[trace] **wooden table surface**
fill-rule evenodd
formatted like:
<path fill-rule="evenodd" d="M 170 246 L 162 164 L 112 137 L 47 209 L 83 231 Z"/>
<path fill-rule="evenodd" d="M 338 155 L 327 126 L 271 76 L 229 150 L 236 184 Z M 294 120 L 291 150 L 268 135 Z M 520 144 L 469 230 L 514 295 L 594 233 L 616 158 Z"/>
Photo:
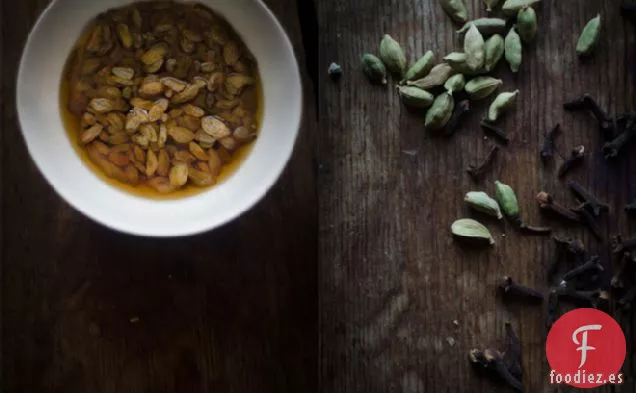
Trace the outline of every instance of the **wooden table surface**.
<path fill-rule="evenodd" d="M 453 25 L 436 0 L 385 1 L 381 0 L 318 0 L 321 70 L 334 60 L 343 67 L 344 76 L 338 85 L 331 82 L 325 72 L 320 73 L 318 161 L 320 284 L 321 383 L 323 392 L 491 392 L 494 385 L 475 376 L 467 361 L 467 351 L 474 347 L 502 346 L 505 321 L 511 321 L 523 343 L 526 391 L 549 392 L 542 307 L 505 307 L 495 294 L 498 278 L 507 273 L 527 285 L 548 290 L 543 266 L 553 249 L 550 239 L 517 236 L 508 225 L 504 230 L 490 223 L 498 243 L 486 253 L 461 250 L 450 238 L 450 223 L 470 214 L 461 199 L 468 190 L 483 190 L 493 193 L 493 181 L 498 179 L 514 187 L 520 200 L 524 218 L 533 223 L 550 222 L 542 219 L 533 197 L 544 189 L 564 203 L 574 202 L 564 182 L 556 180 L 556 168 L 542 169 L 538 153 L 543 133 L 559 121 L 564 131 L 557 144 L 564 152 L 579 144 L 587 145 L 590 155 L 584 167 L 565 178 L 579 181 L 614 207 L 603 227 L 606 232 L 633 233 L 621 208 L 636 195 L 636 161 L 633 157 L 606 166 L 601 155 L 599 133 L 593 121 L 585 115 L 565 113 L 561 106 L 566 99 L 588 92 L 613 113 L 636 109 L 636 30 L 619 16 L 619 0 L 543 1 L 537 9 L 540 28 L 536 42 L 524 50 L 521 71 L 514 77 L 503 63 L 495 73 L 505 81 L 501 91 L 520 90 L 516 108 L 500 123 L 511 135 L 510 146 L 503 148 L 494 169 L 479 186 L 473 183 L 464 168 L 485 155 L 494 142 L 484 139 L 478 123 L 490 101 L 475 105 L 464 126 L 452 139 L 437 138 L 424 131 L 422 117 L 408 112 L 400 103 L 392 82 L 386 87 L 370 86 L 360 71 L 360 56 L 366 52 L 377 53 L 380 40 L 387 32 L 404 45 L 410 64 L 427 50 L 434 51 L 438 60 L 451 51 L 463 51 Z M 601 12 L 604 31 L 595 58 L 582 63 L 575 56 L 576 41 L 586 22 Z M 622 320 L 629 344 L 625 372 L 631 371 L 631 380 L 622 387 L 626 393 L 636 391 L 636 324 L 633 316 L 630 324 Z M 587 231 L 575 228 L 556 232 L 581 237 L 590 249 L 609 259 L 607 248 L 594 240 Z M 471 18 L 487 16 L 481 0 L 466 0 Z"/>
<path fill-rule="evenodd" d="M 448 234 L 452 220 L 470 215 L 460 200 L 471 189 L 491 190 L 497 178 L 515 187 L 528 221 L 549 223 L 540 216 L 533 196 L 543 188 L 562 201 L 573 201 L 563 182 L 556 180 L 555 167 L 542 169 L 537 153 L 543 132 L 559 121 L 564 132 L 557 145 L 563 150 L 585 143 L 590 154 L 584 166 L 567 177 L 581 182 L 614 206 L 603 227 L 607 233 L 635 234 L 619 208 L 636 195 L 636 161 L 627 157 L 607 166 L 598 150 L 600 136 L 589 117 L 564 113 L 561 106 L 565 99 L 588 91 L 613 113 L 636 109 L 636 32 L 618 16 L 618 0 L 545 1 L 538 9 L 540 28 L 536 43 L 525 50 L 521 71 L 514 77 L 502 65 L 496 73 L 505 81 L 504 89 L 520 89 L 518 105 L 502 122 L 513 138 L 482 185 L 474 185 L 464 168 L 484 155 L 494 142 L 485 139 L 476 125 L 486 106 L 478 103 L 458 133 L 449 141 L 425 133 L 421 117 L 403 109 L 392 87 L 370 87 L 358 67 L 363 52 L 376 52 L 381 36 L 388 32 L 404 44 L 410 62 L 430 48 L 440 57 L 460 48 L 452 25 L 435 0 L 386 1 L 316 0 L 320 44 L 313 41 L 305 18 L 308 1 L 266 0 L 288 31 L 296 49 L 306 82 L 305 120 L 295 154 L 283 176 L 261 203 L 237 220 L 213 232 L 184 239 L 146 239 L 122 235 L 99 226 L 72 209 L 47 185 L 30 159 L 18 128 L 14 101 L 16 70 L 24 40 L 47 0 L 0 1 L 0 44 L 2 163 L 2 231 L 0 384 L 3 392 L 106 392 L 277 392 L 477 392 L 506 391 L 475 375 L 465 357 L 471 347 L 502 346 L 504 321 L 511 321 L 523 343 L 525 384 L 528 392 L 549 392 L 542 307 L 503 306 L 494 285 L 503 273 L 517 277 L 525 284 L 548 290 L 543 265 L 553 250 L 549 239 L 520 237 L 509 228 L 490 224 L 498 244 L 486 253 L 459 249 Z M 594 58 L 582 63 L 573 55 L 576 38 L 586 21 L 600 11 L 605 24 L 599 50 Z M 615 391 L 633 392 L 636 388 L 636 322 L 633 316 L 619 318 L 627 335 L 626 384 Z M 557 233 L 581 237 L 590 249 L 609 259 L 607 245 L 595 241 L 585 229 L 571 228 Z M 344 76 L 338 84 L 328 79 L 325 70 L 332 60 L 343 66 Z M 486 16 L 480 0 L 468 0 L 471 17 Z"/>
<path fill-rule="evenodd" d="M 72 209 L 46 183 L 29 158 L 18 127 L 14 101 L 16 71 L 25 38 L 47 0 L 11 1 L 2 1 L 2 187 L 2 392 L 88 393 L 247 392 L 308 392 L 315 388 L 317 376 L 317 203 L 310 136 L 316 133 L 316 117 L 309 83 L 306 95 L 305 120 L 293 159 L 279 182 L 257 206 L 237 220 L 214 232 L 183 239 L 146 239 L 123 235 L 101 227 Z M 276 0 L 267 2 L 290 33 L 300 61 L 304 62 L 296 3 L 292 0 Z"/>

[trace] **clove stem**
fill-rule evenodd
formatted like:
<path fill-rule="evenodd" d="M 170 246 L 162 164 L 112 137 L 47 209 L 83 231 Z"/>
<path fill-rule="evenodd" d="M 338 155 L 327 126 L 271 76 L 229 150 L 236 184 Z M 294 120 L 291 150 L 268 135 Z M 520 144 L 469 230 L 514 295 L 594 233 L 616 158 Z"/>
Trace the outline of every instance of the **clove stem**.
<path fill-rule="evenodd" d="M 624 241 L 620 235 L 617 235 L 612 238 L 612 253 L 617 254 L 626 252 L 630 252 L 636 249 L 636 238 L 628 239 Z"/>
<path fill-rule="evenodd" d="M 559 288 L 556 292 L 559 298 L 563 298 L 575 302 L 580 302 L 587 303 L 591 305 L 596 308 L 600 299 L 606 300 L 608 297 L 607 293 L 599 290 L 585 291 L 581 291 L 573 290 L 569 288 Z"/>
<path fill-rule="evenodd" d="M 508 369 L 513 376 L 520 381 L 523 381 L 522 364 L 522 348 L 519 339 L 515 333 L 510 322 L 505 322 L 506 334 L 506 348 L 504 356 L 504 360 Z"/>
<path fill-rule="evenodd" d="M 554 274 L 558 268 L 559 265 L 565 253 L 566 247 L 566 243 L 559 241 L 557 237 L 553 237 L 553 239 L 556 243 L 556 247 L 550 260 L 547 267 L 546 272 L 548 279 L 551 279 Z"/>
<path fill-rule="evenodd" d="M 552 239 L 557 244 L 552 258 L 547 267 L 547 276 L 550 280 L 556 272 L 559 264 L 563 259 L 564 257 L 569 255 L 578 258 L 585 254 L 585 249 L 583 244 L 580 240 L 574 239 L 565 239 L 554 236 Z"/>
<path fill-rule="evenodd" d="M 564 103 L 563 108 L 567 111 L 578 111 L 587 109 L 587 107 L 588 103 L 584 100 L 585 95 L 582 96 L 574 99 L 573 99 Z"/>
<path fill-rule="evenodd" d="M 628 121 L 626 128 L 622 133 L 618 134 L 615 138 L 608 142 L 603 145 L 602 150 L 604 154 L 604 158 L 607 160 L 617 157 L 619 155 L 623 148 L 636 139 L 636 118 L 631 117 Z"/>
<path fill-rule="evenodd" d="M 479 164 L 475 165 L 471 164 L 466 170 L 475 182 L 479 182 L 485 174 L 492 166 L 493 163 L 497 156 L 500 149 L 499 146 L 493 146 L 486 158 L 482 160 Z"/>
<path fill-rule="evenodd" d="M 590 95 L 586 94 L 584 97 L 588 107 L 596 119 L 599 125 L 599 129 L 601 130 L 603 135 L 605 139 L 612 139 L 614 136 L 614 125 L 613 121 L 605 111 L 598 104 Z"/>
<path fill-rule="evenodd" d="M 507 144 L 509 143 L 509 138 L 507 134 L 504 130 L 497 127 L 484 119 L 480 123 L 481 128 L 486 134 L 494 137 L 502 142 L 502 143 Z"/>
<path fill-rule="evenodd" d="M 544 297 L 542 293 L 532 288 L 527 287 L 521 285 L 517 283 L 509 276 L 504 276 L 499 286 L 503 294 L 512 297 L 537 301 L 543 300 Z"/>
<path fill-rule="evenodd" d="M 581 241 L 577 239 L 573 239 L 575 240 L 570 240 L 566 241 L 567 248 L 567 252 L 571 255 L 575 257 L 578 257 L 583 255 L 586 253 L 585 246 L 582 241 Z"/>
<path fill-rule="evenodd" d="M 508 368 L 504 365 L 502 354 L 498 351 L 494 349 L 489 349 L 484 350 L 484 357 L 488 362 L 492 370 L 498 374 L 500 378 L 510 386 L 519 392 L 523 392 L 523 384 L 516 378 L 511 374 Z"/>
<path fill-rule="evenodd" d="M 447 123 L 444 129 L 443 135 L 450 136 L 454 134 L 458 127 L 461 122 L 465 116 L 470 110 L 470 104 L 469 100 L 463 100 L 456 105 L 454 109 L 453 113 L 451 117 Z"/>
<path fill-rule="evenodd" d="M 560 284 L 563 287 L 567 285 L 567 282 L 572 280 L 586 273 L 591 270 L 595 269 L 598 271 L 602 271 L 604 270 L 603 266 L 599 263 L 600 260 L 598 256 L 594 256 L 582 265 L 575 268 L 569 271 L 564 275 Z"/>
<path fill-rule="evenodd" d="M 575 213 L 554 201 L 553 197 L 549 194 L 543 191 L 536 195 L 536 199 L 539 204 L 540 208 L 544 211 L 550 212 L 555 215 L 561 218 L 569 221 L 580 222 L 580 217 Z"/>
<path fill-rule="evenodd" d="M 545 134 L 542 146 L 540 152 L 540 158 L 544 164 L 551 160 L 554 154 L 555 146 L 555 140 L 560 132 L 560 125 L 558 122 L 549 132 Z"/>
<path fill-rule="evenodd" d="M 554 324 L 558 318 L 559 295 L 556 289 L 550 291 L 548 298 L 548 302 L 546 318 L 546 322 L 545 322 L 548 332 Z"/>
<path fill-rule="evenodd" d="M 614 122 L 608 115 L 589 94 L 584 94 L 583 96 L 565 103 L 563 107 L 568 111 L 575 111 L 586 110 L 591 112 L 597 122 L 605 140 L 611 140 L 614 136 Z"/>
<path fill-rule="evenodd" d="M 595 196 L 581 185 L 575 181 L 571 181 L 567 184 L 574 195 L 581 203 L 586 203 L 591 210 L 594 216 L 598 217 L 601 212 L 605 212 L 609 211 L 609 205 L 601 201 Z"/>
<path fill-rule="evenodd" d="M 583 145 L 579 145 L 572 149 L 570 156 L 567 158 L 561 166 L 558 172 L 558 177 L 562 178 L 571 170 L 582 163 L 584 159 L 585 153 L 585 149 Z"/>
<path fill-rule="evenodd" d="M 532 235 L 548 236 L 552 233 L 552 228 L 548 227 L 544 227 L 534 226 L 523 223 L 518 228 L 520 232 L 525 234 Z"/>
<path fill-rule="evenodd" d="M 631 264 L 633 263 L 631 260 L 631 255 L 628 253 L 624 253 L 621 259 L 621 262 L 619 268 L 611 280 L 611 286 L 614 288 L 623 288 L 625 283 L 623 279 L 626 273 L 629 269 Z"/>
<path fill-rule="evenodd" d="M 603 235 L 594 215 L 588 211 L 587 204 L 584 204 L 577 208 L 573 209 L 580 216 L 582 221 L 586 224 L 596 238 L 600 240 L 604 239 Z"/>
<path fill-rule="evenodd" d="M 632 304 L 636 298 L 636 284 L 633 285 L 628 289 L 618 302 L 618 304 L 621 308 L 622 310 L 626 311 L 631 309 Z"/>

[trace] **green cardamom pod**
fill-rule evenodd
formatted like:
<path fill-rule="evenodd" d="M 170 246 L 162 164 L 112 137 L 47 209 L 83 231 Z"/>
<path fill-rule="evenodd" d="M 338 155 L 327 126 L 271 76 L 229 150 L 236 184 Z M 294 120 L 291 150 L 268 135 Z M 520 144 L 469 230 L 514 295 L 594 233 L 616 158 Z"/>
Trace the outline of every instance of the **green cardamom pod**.
<path fill-rule="evenodd" d="M 451 227 L 451 231 L 455 238 L 460 240 L 471 241 L 491 245 L 496 244 L 489 230 L 484 225 L 473 219 L 459 219 L 454 222 Z"/>
<path fill-rule="evenodd" d="M 505 39 L 505 57 L 509 65 L 512 72 L 514 73 L 518 72 L 519 69 L 522 62 L 522 46 L 521 39 L 515 28 L 511 28 Z"/>
<path fill-rule="evenodd" d="M 471 100 L 477 100 L 485 98 L 490 95 L 503 84 L 503 81 L 489 76 L 479 76 L 467 82 L 465 86 L 465 90 Z"/>
<path fill-rule="evenodd" d="M 488 113 L 487 120 L 492 123 L 496 122 L 501 114 L 510 108 L 515 105 L 517 95 L 519 94 L 519 90 L 516 90 L 512 92 L 503 92 L 499 94 L 491 104 L 489 108 Z"/>
<path fill-rule="evenodd" d="M 427 112 L 425 120 L 425 127 L 430 130 L 440 130 L 447 124 L 454 110 L 454 100 L 451 94 L 446 92 L 439 95 L 435 100 Z"/>
<path fill-rule="evenodd" d="M 440 0 L 441 5 L 444 10 L 451 18 L 454 22 L 463 24 L 467 21 L 468 17 L 468 11 L 466 6 L 463 0 Z"/>
<path fill-rule="evenodd" d="M 364 54 L 362 58 L 362 62 L 363 70 L 368 79 L 373 83 L 382 84 L 386 84 L 387 80 L 386 78 L 387 74 L 385 66 L 380 59 L 375 56 L 371 54 Z"/>
<path fill-rule="evenodd" d="M 582 57 L 591 55 L 594 51 L 597 45 L 600 36 L 601 28 L 601 19 L 599 14 L 588 22 L 579 38 L 576 49 L 578 56 Z"/>
<path fill-rule="evenodd" d="M 486 71 L 483 67 L 477 70 L 472 70 L 468 65 L 466 61 L 464 59 L 463 63 L 462 61 L 458 61 L 453 63 L 449 63 L 454 73 L 460 73 L 466 76 L 471 76 L 480 75 L 486 73 Z"/>
<path fill-rule="evenodd" d="M 500 1 L 501 0 L 484 0 L 484 3 L 488 12 L 490 12 L 497 6 Z"/>
<path fill-rule="evenodd" d="M 524 42 L 528 43 L 533 41 L 536 35 L 538 28 L 537 16 L 535 10 L 531 7 L 525 7 L 520 10 L 517 17 L 516 29 L 519 35 Z"/>
<path fill-rule="evenodd" d="M 464 200 L 471 208 L 489 215 L 498 219 L 502 219 L 503 217 L 498 203 L 485 192 L 468 192 L 465 196 Z"/>
<path fill-rule="evenodd" d="M 452 66 L 456 65 L 465 64 L 466 64 L 467 59 L 467 55 L 465 53 L 461 52 L 451 52 L 443 58 L 443 61 L 447 63 Z"/>
<path fill-rule="evenodd" d="M 495 34 L 485 41 L 485 54 L 484 69 L 488 72 L 494 69 L 503 56 L 505 48 L 504 39 L 501 35 Z"/>
<path fill-rule="evenodd" d="M 413 81 L 408 81 L 406 85 L 415 86 L 427 90 L 434 87 L 443 85 L 453 73 L 453 69 L 449 64 L 445 63 L 440 63 L 432 68 L 428 75 L 426 77 Z"/>
<path fill-rule="evenodd" d="M 540 2 L 542 0 L 506 0 L 502 7 L 503 12 L 509 15 L 515 15 L 522 9 L 528 7 Z"/>
<path fill-rule="evenodd" d="M 415 108 L 426 108 L 432 105 L 434 100 L 434 96 L 430 93 L 425 90 L 419 88 L 414 86 L 398 86 L 398 92 L 405 105 Z"/>
<path fill-rule="evenodd" d="M 475 25 L 472 23 L 464 38 L 464 51 L 467 57 L 466 62 L 469 68 L 474 71 L 482 68 L 484 64 L 485 54 L 485 42 L 483 37 Z"/>
<path fill-rule="evenodd" d="M 500 33 L 504 32 L 506 27 L 506 20 L 499 18 L 481 18 L 471 21 L 467 22 L 461 29 L 457 30 L 457 34 L 462 34 L 466 33 L 470 29 L 470 25 L 474 24 L 482 35 L 488 36 L 493 34 Z"/>
<path fill-rule="evenodd" d="M 513 189 L 508 185 L 502 183 L 498 181 L 495 181 L 496 196 L 495 197 L 501 209 L 505 215 L 509 218 L 514 219 L 518 218 L 519 214 L 519 206 L 517 198 L 515 193 Z"/>
<path fill-rule="evenodd" d="M 444 87 L 450 94 L 456 93 L 462 91 L 464 88 L 466 83 L 465 78 L 463 74 L 457 74 L 452 76 L 445 82 Z"/>
<path fill-rule="evenodd" d="M 399 43 L 389 35 L 385 34 L 380 44 L 380 58 L 383 62 L 389 71 L 401 77 L 406 72 L 407 61 L 403 50 Z"/>
<path fill-rule="evenodd" d="M 404 81 L 408 81 L 424 77 L 429 73 L 435 62 L 434 56 L 433 52 L 429 50 L 407 71 L 404 77 Z"/>

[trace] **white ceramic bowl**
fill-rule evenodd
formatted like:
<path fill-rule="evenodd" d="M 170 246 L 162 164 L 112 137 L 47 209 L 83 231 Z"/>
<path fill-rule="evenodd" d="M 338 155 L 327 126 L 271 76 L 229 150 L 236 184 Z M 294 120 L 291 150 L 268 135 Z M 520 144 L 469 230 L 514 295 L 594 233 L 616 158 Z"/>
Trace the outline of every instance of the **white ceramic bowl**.
<path fill-rule="evenodd" d="M 30 155 L 46 179 L 62 197 L 78 210 L 98 222 L 113 229 L 130 234 L 161 237 L 190 235 L 215 228 L 235 218 L 258 202 L 278 179 L 291 155 L 298 132 L 302 111 L 302 92 L 298 66 L 289 38 L 274 16 L 260 0 L 203 0 L 199 1 L 225 17 L 242 38 L 259 63 L 264 95 L 263 117 L 259 135 L 250 153 L 236 172 L 222 183 L 201 194 L 174 200 L 153 200 L 129 194 L 105 183 L 81 160 L 64 130 L 59 109 L 59 91 L 63 65 L 85 25 L 99 13 L 111 8 L 131 4 L 134 0 L 54 0 L 42 14 L 30 34 L 22 56 L 17 83 L 17 109 L 22 130 Z"/>

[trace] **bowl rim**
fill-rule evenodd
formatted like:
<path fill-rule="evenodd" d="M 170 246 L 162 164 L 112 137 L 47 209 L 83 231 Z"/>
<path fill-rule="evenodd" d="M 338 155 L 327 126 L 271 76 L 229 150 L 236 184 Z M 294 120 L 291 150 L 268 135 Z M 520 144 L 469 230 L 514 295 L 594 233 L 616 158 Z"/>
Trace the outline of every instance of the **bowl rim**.
<path fill-rule="evenodd" d="M 305 112 L 305 101 L 303 85 L 298 59 L 294 47 L 286 30 L 271 9 L 261 0 L 250 0 L 268 16 L 273 26 L 281 35 L 280 40 L 281 47 L 290 55 L 290 67 L 293 73 L 286 75 L 296 88 L 300 100 L 298 113 L 293 114 L 290 124 L 293 129 L 293 134 L 288 148 L 281 151 L 278 163 L 261 182 L 255 185 L 250 197 L 246 197 L 241 205 L 235 205 L 217 219 L 209 221 L 197 221 L 197 225 L 181 226 L 179 231 L 168 231 L 146 226 L 143 230 L 122 225 L 116 220 L 109 220 L 83 207 L 79 199 L 74 197 L 72 192 L 62 187 L 58 187 L 54 182 L 52 174 L 44 170 L 42 159 L 37 155 L 33 153 L 31 144 L 24 130 L 23 114 L 20 106 L 21 98 L 21 87 L 24 83 L 24 73 L 27 54 L 33 51 L 34 35 L 39 31 L 43 22 L 55 6 L 63 0 L 52 0 L 43 10 L 30 30 L 22 50 L 16 81 L 16 109 L 19 128 L 25 142 L 29 156 L 48 185 L 66 202 L 75 209 L 94 222 L 115 231 L 135 236 L 145 237 L 172 238 L 191 236 L 214 230 L 238 218 L 251 209 L 264 198 L 281 177 L 293 155 L 299 135 Z M 187 196 L 182 199 L 203 195 L 216 187 L 215 186 L 193 196 Z M 109 188 L 118 189 L 110 185 L 105 183 Z M 119 190 L 127 195 L 133 194 Z M 81 157 L 77 156 L 78 161 L 82 161 Z M 217 186 L 223 187 L 223 183 Z"/>

